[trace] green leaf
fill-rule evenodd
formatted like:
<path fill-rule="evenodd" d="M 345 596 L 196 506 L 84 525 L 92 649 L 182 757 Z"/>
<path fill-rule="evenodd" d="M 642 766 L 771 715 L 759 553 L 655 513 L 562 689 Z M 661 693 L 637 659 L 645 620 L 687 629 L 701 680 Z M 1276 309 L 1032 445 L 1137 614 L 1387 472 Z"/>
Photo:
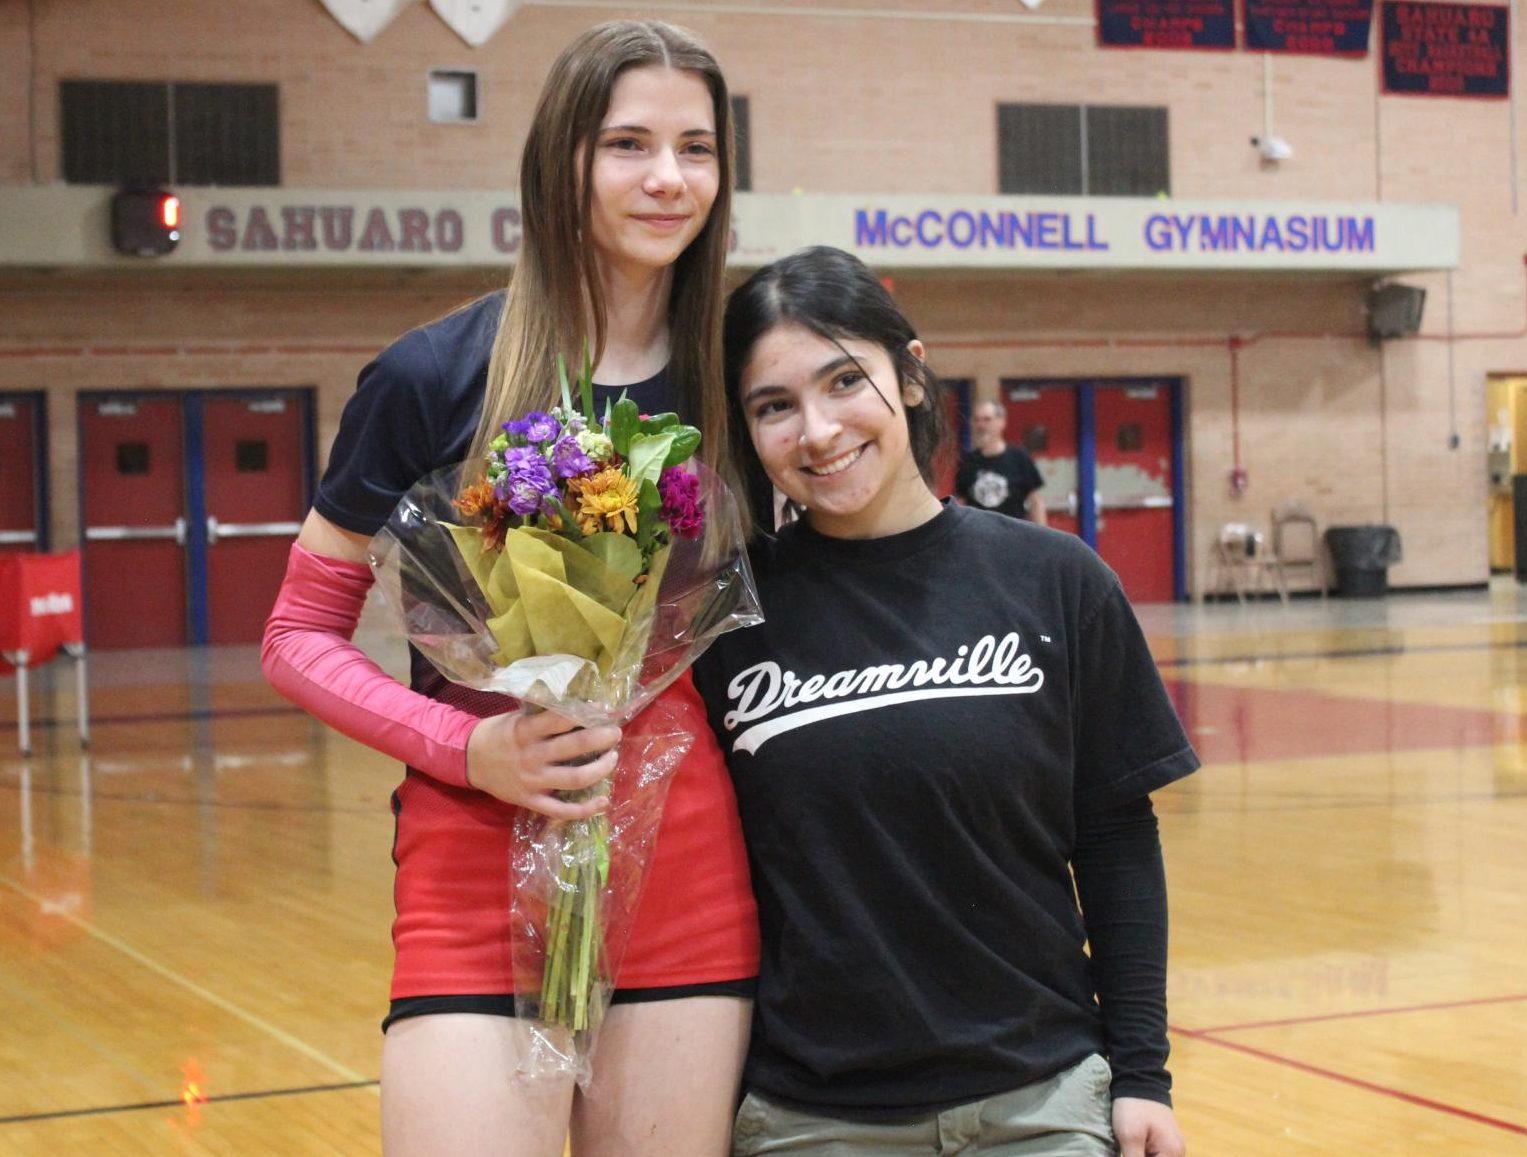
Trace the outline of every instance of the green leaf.
<path fill-rule="evenodd" d="M 633 438 L 638 435 L 641 424 L 639 408 L 635 402 L 623 396 L 611 410 L 610 435 L 615 451 L 624 458 L 628 458 Z"/>
<path fill-rule="evenodd" d="M 701 435 L 698 429 L 688 426 L 681 426 L 672 431 L 673 443 L 665 459 L 665 467 L 678 466 L 693 456 L 700 443 Z"/>
<path fill-rule="evenodd" d="M 557 532 L 575 542 L 580 542 L 583 537 L 576 518 L 563 502 L 553 495 L 549 500 L 554 509 L 562 520 L 563 526 L 561 531 Z"/>
<path fill-rule="evenodd" d="M 583 344 L 583 367 L 579 380 L 580 398 L 583 414 L 587 423 L 592 426 L 596 421 L 595 407 L 593 397 L 591 351 L 586 337 Z"/>
<path fill-rule="evenodd" d="M 641 550 L 636 541 L 626 534 L 604 531 L 584 538 L 581 545 L 617 573 L 632 580 L 641 572 L 643 563 Z"/>
<path fill-rule="evenodd" d="M 679 424 L 678 414 L 670 412 L 667 412 L 647 417 L 641 424 L 642 432 L 650 434 L 661 433 Z"/>
<path fill-rule="evenodd" d="M 638 499 L 638 514 L 646 514 L 657 510 L 662 506 L 661 496 L 656 484 L 651 479 L 644 479 L 641 483 Z"/>
<path fill-rule="evenodd" d="M 629 450 L 626 454 L 626 474 L 639 483 L 649 480 L 655 484 L 661 475 L 674 441 L 674 436 L 670 431 L 655 435 L 635 434 L 630 440 Z"/>
<path fill-rule="evenodd" d="M 560 388 L 560 393 L 563 409 L 571 410 L 571 401 L 566 361 L 563 355 L 559 352 L 556 357 L 557 375 Z"/>

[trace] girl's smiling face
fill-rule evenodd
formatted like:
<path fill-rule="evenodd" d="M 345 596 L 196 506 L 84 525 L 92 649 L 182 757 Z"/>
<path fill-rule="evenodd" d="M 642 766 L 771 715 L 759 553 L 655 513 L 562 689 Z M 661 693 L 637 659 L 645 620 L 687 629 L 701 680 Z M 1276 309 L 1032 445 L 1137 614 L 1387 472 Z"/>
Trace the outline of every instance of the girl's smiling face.
<path fill-rule="evenodd" d="M 922 400 L 920 386 L 902 387 L 889 351 L 874 342 L 850 337 L 834 340 L 789 322 L 773 327 L 756 342 L 739 380 L 740 400 L 753 444 L 769 478 L 789 499 L 806 508 L 813 529 L 839 538 L 876 538 L 910 529 L 936 514 L 939 505 L 919 471 L 910 447 L 906 407 Z M 913 339 L 907 347 L 918 360 L 925 354 L 920 342 Z"/>
<path fill-rule="evenodd" d="M 595 143 L 592 169 L 591 228 L 593 244 L 609 267 L 633 270 L 670 267 L 702 231 L 718 193 L 720 170 L 713 101 L 707 82 L 695 73 L 654 66 L 629 69 L 617 78 Z"/>

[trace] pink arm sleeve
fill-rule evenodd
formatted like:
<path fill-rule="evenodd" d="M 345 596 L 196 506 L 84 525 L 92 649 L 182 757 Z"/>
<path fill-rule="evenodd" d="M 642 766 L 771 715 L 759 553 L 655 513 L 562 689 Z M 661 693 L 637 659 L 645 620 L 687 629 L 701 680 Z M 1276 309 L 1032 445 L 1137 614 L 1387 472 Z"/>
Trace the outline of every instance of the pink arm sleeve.
<path fill-rule="evenodd" d="M 281 590 L 265 628 L 261 657 L 266 678 L 280 693 L 338 731 L 449 784 L 466 787 L 466 741 L 480 718 L 421 695 L 396 682 L 351 642 L 373 576 L 367 566 L 319 555 L 294 543 Z"/>

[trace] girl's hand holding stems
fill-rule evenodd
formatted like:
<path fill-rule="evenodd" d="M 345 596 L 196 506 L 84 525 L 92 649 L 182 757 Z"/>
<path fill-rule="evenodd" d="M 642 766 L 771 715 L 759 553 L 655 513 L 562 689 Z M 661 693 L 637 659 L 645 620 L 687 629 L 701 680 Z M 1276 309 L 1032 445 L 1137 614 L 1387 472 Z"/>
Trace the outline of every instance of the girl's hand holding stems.
<path fill-rule="evenodd" d="M 577 803 L 560 797 L 557 793 L 576 793 L 592 787 L 614 774 L 618 760 L 621 729 L 611 726 L 583 729 L 570 718 L 550 710 L 534 713 L 519 711 L 487 718 L 472 731 L 467 744 L 467 776 L 469 785 L 506 803 L 523 807 L 560 821 L 587 819 L 607 809 L 610 801 L 604 794 Z M 576 762 L 593 755 L 591 763 Z"/>

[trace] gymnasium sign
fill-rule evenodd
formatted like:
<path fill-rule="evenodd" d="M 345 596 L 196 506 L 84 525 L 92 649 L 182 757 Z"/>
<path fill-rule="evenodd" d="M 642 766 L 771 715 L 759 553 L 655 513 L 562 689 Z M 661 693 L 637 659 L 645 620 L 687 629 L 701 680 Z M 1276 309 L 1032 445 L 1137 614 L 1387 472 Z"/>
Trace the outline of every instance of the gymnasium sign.
<path fill-rule="evenodd" d="M 1314 203 L 1075 197 L 786 195 L 738 194 L 728 243 L 732 265 L 756 267 L 805 246 L 827 243 L 856 253 L 876 267 L 942 269 L 1321 270 L 1378 273 L 1456 268 L 1459 260 L 1459 221 L 1454 206 L 1393 203 Z M 181 238 L 172 252 L 158 257 L 120 257 L 110 246 L 109 190 L 85 187 L 0 187 L 0 267 L 229 268 L 500 268 L 512 264 L 521 249 L 523 224 L 517 198 L 481 191 L 389 191 L 181 188 Z"/>

